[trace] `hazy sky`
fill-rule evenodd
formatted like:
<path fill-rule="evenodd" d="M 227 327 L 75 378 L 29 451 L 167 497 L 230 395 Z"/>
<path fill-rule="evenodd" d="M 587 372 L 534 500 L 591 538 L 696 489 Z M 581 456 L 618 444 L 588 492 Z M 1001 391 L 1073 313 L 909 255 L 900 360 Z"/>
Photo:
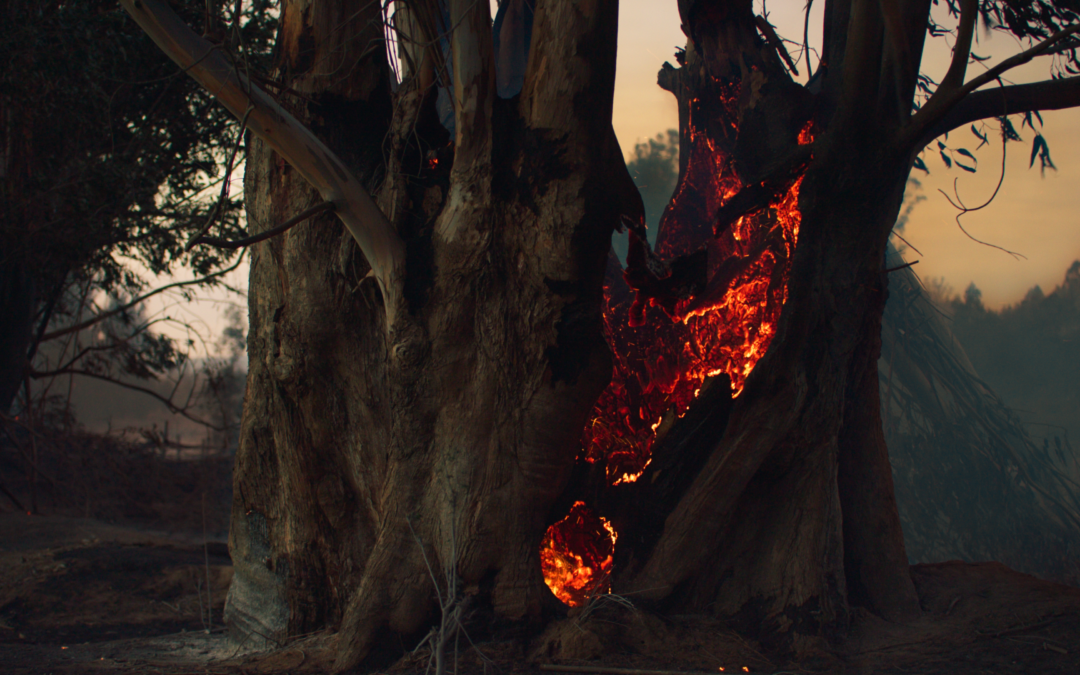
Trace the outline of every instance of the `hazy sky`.
<path fill-rule="evenodd" d="M 980 204 L 991 195 L 1000 175 L 1001 146 L 993 124 L 987 131 L 992 143 L 976 153 L 979 163 L 974 175 L 955 168 L 948 170 L 935 151 L 923 154 L 931 175 L 913 172 L 926 199 L 917 206 L 903 236 L 922 253 L 908 252 L 908 260 L 920 260 L 915 270 L 924 278 L 942 277 L 959 293 L 972 281 L 982 290 L 985 303 L 994 307 L 1018 301 L 1029 288 L 1038 283 L 1046 292 L 1061 282 L 1068 265 L 1080 255 L 1080 110 L 1043 113 L 1044 129 L 1057 170 L 1040 175 L 1038 160 L 1034 169 L 1027 169 L 1033 135 L 1029 129 L 1020 130 L 1024 143 L 1010 143 L 1004 183 L 998 196 L 988 208 L 963 216 L 962 223 L 973 236 L 1025 255 L 1027 260 L 970 241 L 956 225 L 956 211 L 938 191 L 939 187 L 952 195 L 954 178 L 961 198 L 970 206 Z M 634 144 L 663 130 L 678 127 L 674 97 L 655 85 L 656 74 L 664 60 L 673 62 L 674 47 L 684 45 L 675 0 L 622 0 L 614 124 L 625 154 Z M 803 0 L 775 0 L 767 3 L 769 18 L 781 35 L 801 42 Z M 980 34 L 974 53 L 993 57 L 991 64 L 1018 51 L 1018 42 L 1004 33 Z M 947 68 L 952 43 L 939 39 L 930 41 L 923 70 L 937 80 Z M 1048 78 L 1051 60 L 1045 56 L 1010 74 L 1014 83 Z M 974 151 L 979 142 L 967 128 L 951 133 L 947 145 Z M 810 23 L 810 45 L 820 44 L 820 9 Z M 936 17 L 939 24 L 950 25 L 944 13 Z M 793 58 L 797 48 L 789 44 Z M 968 70 L 977 74 L 977 65 Z"/>

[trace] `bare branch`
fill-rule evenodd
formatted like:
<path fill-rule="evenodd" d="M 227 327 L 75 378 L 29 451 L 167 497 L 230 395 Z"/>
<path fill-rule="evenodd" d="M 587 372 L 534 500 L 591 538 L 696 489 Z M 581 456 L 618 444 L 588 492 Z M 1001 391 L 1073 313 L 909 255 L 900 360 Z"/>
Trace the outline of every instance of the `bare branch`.
<path fill-rule="evenodd" d="M 1075 24 L 1057 32 L 1031 48 L 1007 59 L 955 90 L 942 92 L 941 97 L 936 94 L 912 118 L 907 130 L 901 137 L 901 143 L 905 145 L 917 143 L 928 129 L 935 126 L 961 101 L 980 87 L 999 78 L 1006 71 L 1029 62 L 1035 58 L 1048 52 L 1061 41 L 1080 31 L 1080 24 Z"/>
<path fill-rule="evenodd" d="M 147 395 L 164 404 L 172 413 L 180 415 L 198 424 L 215 431 L 226 431 L 227 427 L 219 426 L 194 416 L 187 412 L 187 405 L 182 407 L 178 406 L 169 398 L 164 397 L 150 389 L 129 383 L 104 375 L 84 370 L 72 368 L 68 368 L 50 371 L 29 371 L 29 377 L 33 379 L 41 379 L 65 374 L 78 375 L 111 383 L 118 386 Z"/>
<path fill-rule="evenodd" d="M 161 0 L 121 0 L 124 7 L 162 50 L 239 118 L 244 116 L 250 106 L 249 128 L 295 168 L 326 200 L 335 203 L 337 214 L 359 245 L 380 285 L 384 297 L 388 329 L 392 327 L 400 304 L 405 271 L 405 251 L 403 242 L 378 206 L 345 164 L 309 130 L 284 109 L 268 94 L 239 72 L 220 49 L 196 34 Z"/>
<path fill-rule="evenodd" d="M 39 342 L 47 341 L 81 331 L 128 310 L 153 296 L 174 288 L 201 284 L 226 274 L 238 268 L 242 259 L 241 255 L 232 266 L 206 276 L 195 279 L 171 283 L 153 290 L 136 298 L 129 302 L 114 309 L 97 315 L 87 320 L 68 327 L 49 332 L 39 338 Z"/>
<path fill-rule="evenodd" d="M 798 71 L 782 41 L 771 24 L 763 17 L 759 15 L 755 17 L 755 23 L 765 38 L 768 45 L 777 52 L 789 69 L 795 76 L 799 75 Z"/>
<path fill-rule="evenodd" d="M 335 206 L 332 202 L 323 202 L 296 215 L 280 225 L 257 234 L 237 240 L 232 241 L 204 236 L 193 242 L 195 244 L 203 244 L 225 249 L 236 249 L 246 247 L 284 233 L 296 225 L 324 212 L 334 210 Z"/>

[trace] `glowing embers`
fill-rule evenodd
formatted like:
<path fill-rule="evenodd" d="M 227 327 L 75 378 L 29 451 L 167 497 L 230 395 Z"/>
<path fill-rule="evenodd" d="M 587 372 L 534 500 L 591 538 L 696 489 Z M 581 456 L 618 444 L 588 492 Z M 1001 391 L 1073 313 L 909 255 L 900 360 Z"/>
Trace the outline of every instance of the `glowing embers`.
<path fill-rule="evenodd" d="M 612 381 L 599 398 L 581 439 L 586 460 L 604 463 L 609 484 L 632 482 L 642 474 L 651 459 L 652 443 L 665 421 L 683 416 L 707 378 L 724 373 L 730 378 L 734 397 L 740 395 L 748 375 L 771 343 L 787 293 L 786 280 L 800 225 L 797 203 L 801 179 L 770 205 L 722 227 L 719 239 L 712 232 L 716 212 L 743 187 L 726 157 L 717 152 L 712 142 L 691 130 L 691 153 L 685 175 L 661 224 L 656 249 L 661 258 L 670 261 L 706 246 L 708 253 L 708 290 L 676 304 L 673 317 L 651 302 L 645 309 L 644 320 L 630 321 L 634 295 L 621 278 L 609 279 L 605 288 L 604 320 L 606 336 L 615 360 Z"/>
<path fill-rule="evenodd" d="M 567 516 L 550 527 L 542 542 L 540 552 L 542 569 L 545 581 L 554 594 L 563 602 L 571 606 L 580 606 L 593 596 L 607 592 L 610 587 L 614 548 L 617 534 L 607 520 L 595 514 L 579 500 L 573 506 Z"/>

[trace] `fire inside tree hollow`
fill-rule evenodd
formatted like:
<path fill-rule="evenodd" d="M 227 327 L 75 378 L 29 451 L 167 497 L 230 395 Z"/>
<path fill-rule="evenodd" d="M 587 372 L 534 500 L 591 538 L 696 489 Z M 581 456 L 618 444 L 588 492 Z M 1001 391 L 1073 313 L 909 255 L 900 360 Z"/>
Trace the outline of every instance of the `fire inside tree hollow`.
<path fill-rule="evenodd" d="M 709 283 L 702 292 L 666 307 L 633 291 L 622 278 L 609 276 L 606 282 L 603 312 L 605 335 L 615 361 L 611 381 L 597 401 L 581 436 L 582 456 L 587 462 L 603 464 L 609 486 L 637 481 L 651 461 L 653 444 L 661 425 L 685 414 L 707 378 L 725 373 L 730 378 L 734 397 L 741 393 L 747 377 L 774 337 L 780 312 L 787 295 L 786 281 L 799 230 L 798 196 L 801 178 L 767 208 L 742 216 L 715 238 L 711 227 L 717 211 L 743 187 L 730 160 L 693 122 L 700 109 L 691 105 L 690 154 L 684 175 L 659 225 L 655 254 L 669 261 L 705 248 Z M 609 591 L 617 534 L 610 523 L 579 500 L 566 517 L 550 527 L 541 545 L 541 562 L 546 583 L 560 600 L 571 606 L 583 605 L 589 597 Z M 799 142 L 810 142 L 809 130 L 804 130 Z"/>

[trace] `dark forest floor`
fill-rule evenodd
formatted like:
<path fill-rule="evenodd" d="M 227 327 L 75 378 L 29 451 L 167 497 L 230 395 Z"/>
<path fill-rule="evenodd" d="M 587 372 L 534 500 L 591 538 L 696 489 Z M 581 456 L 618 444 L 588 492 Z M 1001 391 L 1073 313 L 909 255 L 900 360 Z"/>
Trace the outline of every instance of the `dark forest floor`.
<path fill-rule="evenodd" d="M 323 655 L 334 637 L 311 635 L 270 654 L 240 655 L 221 630 L 221 611 L 232 569 L 223 542 L 203 542 L 75 518 L 0 514 L 0 674 L 13 675 L 148 673 L 164 675 L 326 672 L 329 664 Z M 765 654 L 756 643 L 737 636 L 713 618 L 688 616 L 661 619 L 613 601 L 553 625 L 541 638 L 486 637 L 474 648 L 462 638 L 457 659 L 460 673 L 542 673 L 543 663 L 657 670 L 738 673 L 869 673 L 951 675 L 1080 673 L 1080 590 L 1022 575 L 995 563 L 972 564 L 953 562 L 912 567 L 925 614 L 912 625 L 895 625 L 858 613 L 848 636 L 831 651 L 793 663 Z M 382 666 L 389 673 L 425 672 L 429 656 L 422 651 Z"/>

